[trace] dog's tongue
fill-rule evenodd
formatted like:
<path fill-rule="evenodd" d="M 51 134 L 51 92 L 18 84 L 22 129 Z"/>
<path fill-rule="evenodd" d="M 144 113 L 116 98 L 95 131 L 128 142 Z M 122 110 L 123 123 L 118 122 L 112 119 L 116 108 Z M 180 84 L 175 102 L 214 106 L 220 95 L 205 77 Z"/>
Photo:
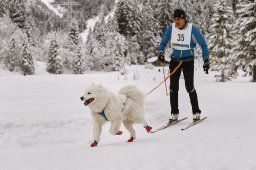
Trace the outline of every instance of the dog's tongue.
<path fill-rule="evenodd" d="M 94 99 L 95 98 L 89 98 L 91 99 L 85 100 L 84 105 L 86 106 L 90 104 Z"/>

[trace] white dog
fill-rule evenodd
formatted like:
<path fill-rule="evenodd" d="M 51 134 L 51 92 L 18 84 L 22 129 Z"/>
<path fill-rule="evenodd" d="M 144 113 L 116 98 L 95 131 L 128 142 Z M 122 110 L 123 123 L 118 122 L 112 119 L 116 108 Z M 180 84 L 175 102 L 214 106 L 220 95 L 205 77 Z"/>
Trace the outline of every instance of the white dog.
<path fill-rule="evenodd" d="M 135 87 L 136 86 L 129 85 L 122 88 L 117 95 L 114 94 L 102 86 L 98 85 L 92 84 L 85 92 L 81 99 L 84 103 L 84 105 L 89 107 L 94 121 L 93 139 L 94 141 L 91 145 L 91 147 L 96 147 L 100 139 L 100 137 L 102 126 L 106 121 L 110 121 L 111 124 L 110 133 L 114 135 L 120 135 L 123 133 L 120 130 L 121 120 L 128 131 L 129 131 L 131 136 L 128 142 L 133 142 L 133 140 L 137 138 L 133 126 L 134 123 L 144 124 L 143 125 L 146 129 L 148 133 L 151 131 L 152 127 L 148 126 L 144 118 L 144 94 Z"/>

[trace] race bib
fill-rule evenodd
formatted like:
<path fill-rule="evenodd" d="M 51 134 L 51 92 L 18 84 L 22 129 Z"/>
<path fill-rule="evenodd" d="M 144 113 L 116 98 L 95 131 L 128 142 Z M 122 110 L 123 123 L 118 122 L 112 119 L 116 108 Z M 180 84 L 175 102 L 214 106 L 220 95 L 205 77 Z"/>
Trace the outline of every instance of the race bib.
<path fill-rule="evenodd" d="M 171 44 L 172 48 L 179 50 L 187 50 L 191 49 L 190 46 L 191 39 L 192 27 L 192 23 L 189 23 L 186 28 L 181 30 L 176 27 L 174 22 L 172 25 L 172 27 Z"/>

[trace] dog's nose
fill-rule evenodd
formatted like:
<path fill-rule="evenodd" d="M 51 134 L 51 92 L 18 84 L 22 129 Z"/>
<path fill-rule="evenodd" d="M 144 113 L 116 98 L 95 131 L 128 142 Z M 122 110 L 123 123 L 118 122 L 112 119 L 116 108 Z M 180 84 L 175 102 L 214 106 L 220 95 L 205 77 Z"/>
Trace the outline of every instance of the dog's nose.
<path fill-rule="evenodd" d="M 84 99 L 83 95 L 82 97 L 79 98 L 83 101 Z"/>

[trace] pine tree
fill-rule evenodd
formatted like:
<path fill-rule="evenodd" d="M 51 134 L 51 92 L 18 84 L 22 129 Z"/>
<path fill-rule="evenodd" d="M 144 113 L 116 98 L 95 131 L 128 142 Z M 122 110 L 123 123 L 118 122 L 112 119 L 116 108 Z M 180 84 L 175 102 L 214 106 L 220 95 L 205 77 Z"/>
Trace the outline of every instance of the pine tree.
<path fill-rule="evenodd" d="M 89 64 L 91 69 L 94 70 L 115 71 L 119 70 L 126 64 L 130 64 L 130 59 L 128 55 L 127 54 L 127 46 L 125 37 L 118 32 L 118 25 L 116 20 L 115 17 L 112 19 L 110 18 L 107 22 L 103 21 L 99 22 L 96 26 L 94 31 L 89 34 L 86 44 L 86 49 L 87 53 L 86 55 L 88 63 Z"/>
<path fill-rule="evenodd" d="M 26 33 L 28 39 L 28 43 L 33 46 L 36 46 L 36 44 L 34 32 L 34 27 L 35 27 L 32 23 L 32 19 L 31 19 L 27 21 L 24 28 L 25 29 L 25 33 Z"/>
<path fill-rule="evenodd" d="M 90 29 L 88 36 L 88 38 L 86 42 L 86 60 L 91 71 L 92 70 L 101 70 L 101 61 L 103 56 L 102 52 L 104 51 L 104 47 L 101 44 L 96 38 L 93 32 Z"/>
<path fill-rule="evenodd" d="M 0 17 L 4 17 L 2 16 L 7 13 L 7 4 L 6 0 L 1 0 L 0 3 Z"/>
<path fill-rule="evenodd" d="M 22 0 L 10 0 L 9 4 L 8 8 L 9 6 L 9 14 L 11 19 L 13 23 L 16 23 L 18 27 L 23 29 L 25 26 L 26 17 L 24 1 Z"/>
<path fill-rule="evenodd" d="M 11 46 L 9 54 L 7 57 L 7 67 L 9 71 L 14 71 L 16 64 L 16 59 L 17 59 L 16 55 L 15 40 L 16 39 L 12 39 L 11 42 Z"/>
<path fill-rule="evenodd" d="M 62 60 L 58 53 L 58 49 L 59 47 L 56 40 L 56 34 L 51 42 L 51 43 L 49 51 L 48 59 L 47 64 L 48 64 L 47 67 L 47 71 L 50 73 L 56 74 L 60 74 L 63 73 L 63 65 Z"/>
<path fill-rule="evenodd" d="M 236 13 L 237 8 L 236 8 L 238 1 L 239 0 L 231 0 L 232 2 L 232 6 L 233 12 L 235 16 L 236 18 L 237 16 L 237 11 Z"/>
<path fill-rule="evenodd" d="M 225 75 L 221 77 L 225 77 L 226 74 L 230 74 L 231 73 L 227 73 L 229 69 L 232 64 L 229 62 L 230 60 L 232 46 L 232 42 L 234 41 L 235 36 L 233 31 L 232 30 L 234 26 L 234 16 L 231 7 L 227 6 L 225 0 L 221 0 L 220 2 L 215 5 L 214 6 L 214 14 L 211 20 L 212 25 L 210 27 L 210 34 L 208 35 L 209 45 L 209 51 L 213 54 L 217 55 L 218 59 L 215 63 L 211 64 L 214 66 L 211 66 L 222 73 L 220 74 L 225 74 Z M 232 75 L 228 75 L 226 76 L 230 76 Z"/>
<path fill-rule="evenodd" d="M 213 14 L 212 13 L 212 8 L 210 4 L 204 0 L 185 0 L 181 1 L 181 8 L 183 8 L 186 12 L 188 21 L 200 27 L 200 31 L 201 30 L 203 35 L 204 35 L 209 32 L 210 21 Z"/>
<path fill-rule="evenodd" d="M 142 10 L 142 14 L 141 17 L 143 21 L 142 24 L 142 30 L 140 35 L 139 36 L 140 41 L 141 49 L 144 55 L 144 57 L 140 63 L 140 64 L 144 64 L 146 60 L 147 57 L 151 57 L 156 55 L 156 51 L 155 47 L 159 44 L 161 38 L 160 37 L 160 29 L 159 31 L 160 26 L 159 26 L 157 21 L 154 17 L 154 11 L 151 6 L 150 4 L 151 2 L 150 1 L 146 1 Z"/>
<path fill-rule="evenodd" d="M 161 30 L 161 37 L 162 37 L 164 33 L 168 26 L 172 23 L 173 17 L 174 5 L 173 0 L 158 0 L 157 2 L 155 15 L 157 15 L 154 17 L 158 19 L 159 26 Z"/>
<path fill-rule="evenodd" d="M 79 30 L 77 21 L 73 20 L 70 27 L 69 36 L 70 40 L 72 45 L 78 46 L 79 44 Z"/>
<path fill-rule="evenodd" d="M 134 36 L 129 39 L 128 40 L 128 50 L 127 50 L 128 52 L 127 57 L 131 59 L 131 64 L 135 64 L 142 63 L 144 62 L 145 58 L 142 52 L 136 36 Z"/>
<path fill-rule="evenodd" d="M 27 40 L 24 38 L 22 46 L 21 56 L 20 63 L 20 67 L 23 72 L 24 75 L 27 76 L 25 75 L 30 75 L 34 74 L 34 63 L 32 55 L 27 43 Z"/>
<path fill-rule="evenodd" d="M 239 0 L 236 7 L 236 12 L 238 17 L 236 21 L 237 28 L 238 32 L 238 42 L 235 47 L 234 49 L 234 53 L 235 63 L 240 66 L 247 72 L 252 72 L 253 67 L 256 63 L 256 11 L 256 1 L 250 0 Z"/>
<path fill-rule="evenodd" d="M 118 32 L 118 24 L 116 18 L 114 17 L 113 19 L 109 19 L 107 22 L 107 24 L 104 28 L 105 36 L 104 34 L 105 39 L 104 48 L 105 49 L 103 53 L 104 55 L 102 63 L 105 71 L 117 71 L 122 70 L 125 64 L 130 64 L 130 61 L 131 63 L 129 56 L 125 53 L 127 53 L 127 46 L 125 37 Z"/>
<path fill-rule="evenodd" d="M 127 37 L 131 37 L 140 33 L 141 27 L 141 23 L 142 21 L 140 15 L 140 9 L 139 9 L 137 0 L 120 0 L 117 4 L 116 10 L 115 13 L 115 17 L 117 18 L 118 26 L 119 33 L 123 35 L 127 38 Z"/>
<path fill-rule="evenodd" d="M 82 56 L 81 49 L 81 47 L 79 47 L 77 51 L 75 60 L 74 61 L 74 67 L 73 65 L 74 71 L 73 69 L 74 74 L 83 74 L 85 70 L 85 62 Z"/>
<path fill-rule="evenodd" d="M 96 22 L 93 32 L 93 33 L 95 37 L 99 42 L 99 43 L 104 44 L 104 42 L 107 40 L 103 39 L 106 37 L 104 37 L 105 31 L 105 27 L 106 23 L 104 17 L 102 17 L 99 22 Z"/>

